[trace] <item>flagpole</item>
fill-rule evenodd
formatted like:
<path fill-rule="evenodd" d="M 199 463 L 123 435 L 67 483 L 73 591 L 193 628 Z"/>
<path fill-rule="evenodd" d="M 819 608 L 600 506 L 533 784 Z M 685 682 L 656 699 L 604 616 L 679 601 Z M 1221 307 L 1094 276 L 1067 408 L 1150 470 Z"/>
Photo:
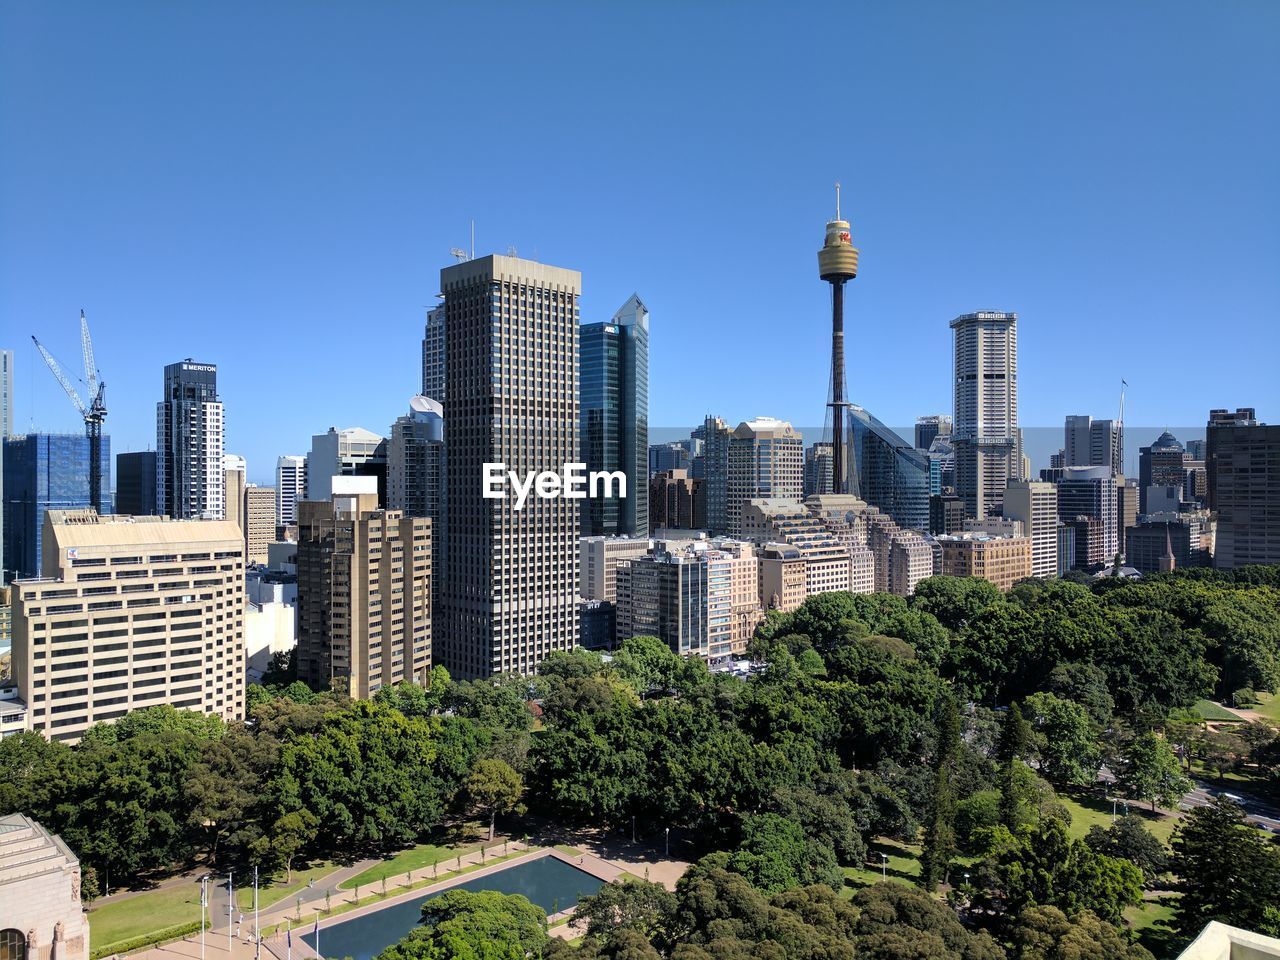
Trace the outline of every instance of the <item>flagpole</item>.
<path fill-rule="evenodd" d="M 208 894 L 207 890 L 208 874 L 200 878 L 201 887 L 200 900 L 200 959 L 204 960 L 205 956 L 205 915 Z"/>

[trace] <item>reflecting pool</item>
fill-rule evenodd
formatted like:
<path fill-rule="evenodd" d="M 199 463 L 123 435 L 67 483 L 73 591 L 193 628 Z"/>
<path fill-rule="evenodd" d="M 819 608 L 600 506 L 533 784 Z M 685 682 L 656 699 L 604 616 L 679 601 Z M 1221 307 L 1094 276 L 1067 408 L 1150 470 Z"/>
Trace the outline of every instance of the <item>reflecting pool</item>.
<path fill-rule="evenodd" d="M 545 856 L 451 886 L 448 890 L 487 891 L 522 895 L 549 914 L 572 907 L 582 897 L 594 894 L 604 885 L 603 881 L 553 856 Z M 325 958 L 351 958 L 355 960 L 371 960 L 386 947 L 400 940 L 419 923 L 422 904 L 446 891 L 442 890 L 405 901 L 320 929 L 321 952 Z M 315 949 L 315 934 L 309 930 L 301 939 Z"/>

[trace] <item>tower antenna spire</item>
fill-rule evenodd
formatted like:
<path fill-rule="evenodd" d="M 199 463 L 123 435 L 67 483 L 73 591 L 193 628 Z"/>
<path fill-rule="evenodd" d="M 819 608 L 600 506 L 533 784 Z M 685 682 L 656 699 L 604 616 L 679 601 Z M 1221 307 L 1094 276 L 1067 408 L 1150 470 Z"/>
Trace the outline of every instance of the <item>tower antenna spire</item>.
<path fill-rule="evenodd" d="M 841 185 L 839 181 L 835 181 L 836 203 L 836 220 L 841 220 L 840 211 L 840 201 Z"/>

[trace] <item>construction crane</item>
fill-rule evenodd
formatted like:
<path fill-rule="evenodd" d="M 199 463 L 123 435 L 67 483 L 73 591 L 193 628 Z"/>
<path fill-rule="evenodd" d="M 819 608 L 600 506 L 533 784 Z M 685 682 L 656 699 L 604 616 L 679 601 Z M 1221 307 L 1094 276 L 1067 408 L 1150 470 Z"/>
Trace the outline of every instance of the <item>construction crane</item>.
<path fill-rule="evenodd" d="M 83 309 L 80 314 L 82 355 L 85 372 L 84 381 L 89 399 L 86 403 L 49 350 L 33 335 L 32 340 L 52 373 L 84 420 L 86 433 L 89 440 L 90 465 L 89 476 L 89 497 L 91 506 L 99 511 L 103 509 L 104 501 L 101 463 L 102 431 L 107 412 L 105 401 L 105 382 L 99 382 L 90 333 Z"/>

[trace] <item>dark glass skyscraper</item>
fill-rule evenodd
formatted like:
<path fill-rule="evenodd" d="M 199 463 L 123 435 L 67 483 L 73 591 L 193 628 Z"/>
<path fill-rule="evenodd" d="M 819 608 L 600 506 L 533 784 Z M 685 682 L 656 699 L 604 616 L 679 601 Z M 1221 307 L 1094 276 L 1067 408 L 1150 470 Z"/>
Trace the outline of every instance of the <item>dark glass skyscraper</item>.
<path fill-rule="evenodd" d="M 582 502 L 582 535 L 648 536 L 648 310 L 636 294 L 631 296 L 609 322 L 583 325 L 580 330 L 579 397 L 581 452 L 588 471 L 622 471 L 627 477 L 626 498 L 590 498 Z"/>
<path fill-rule="evenodd" d="M 116 513 L 133 516 L 154 515 L 157 511 L 156 484 L 156 453 L 152 451 L 118 453 L 116 460 Z"/>
<path fill-rule="evenodd" d="M 90 500 L 90 439 L 84 435 L 29 434 L 4 439 L 3 486 L 5 500 L 4 557 L 5 579 L 40 576 L 44 517 L 49 509 L 83 509 L 94 506 L 100 514 L 110 514 L 110 439 L 104 435 L 101 439 L 100 464 L 103 493 L 97 505 Z"/>
<path fill-rule="evenodd" d="M 930 470 L 928 455 L 897 434 L 860 406 L 850 405 L 849 410 L 859 496 L 886 513 L 901 527 L 916 530 L 927 530 L 929 526 Z"/>

